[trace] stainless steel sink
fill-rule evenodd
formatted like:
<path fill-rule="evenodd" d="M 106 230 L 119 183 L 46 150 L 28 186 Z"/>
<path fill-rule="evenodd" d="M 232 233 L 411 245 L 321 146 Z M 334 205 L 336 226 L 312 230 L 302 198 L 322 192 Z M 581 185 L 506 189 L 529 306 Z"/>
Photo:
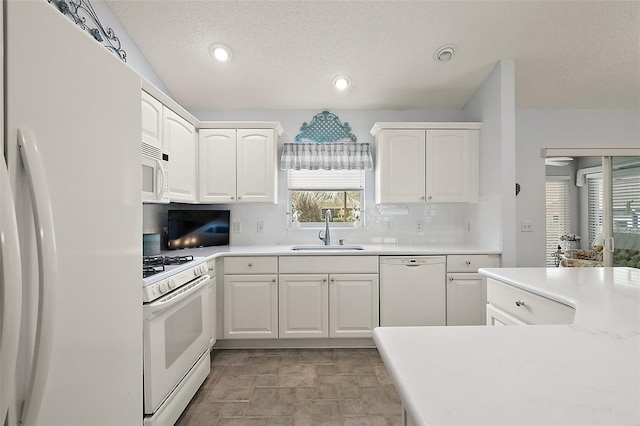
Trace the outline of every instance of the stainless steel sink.
<path fill-rule="evenodd" d="M 332 250 L 351 251 L 364 250 L 364 246 L 358 246 L 352 245 L 348 246 L 344 245 L 306 245 L 304 246 L 293 246 L 290 250 L 297 251 L 328 251 Z"/>

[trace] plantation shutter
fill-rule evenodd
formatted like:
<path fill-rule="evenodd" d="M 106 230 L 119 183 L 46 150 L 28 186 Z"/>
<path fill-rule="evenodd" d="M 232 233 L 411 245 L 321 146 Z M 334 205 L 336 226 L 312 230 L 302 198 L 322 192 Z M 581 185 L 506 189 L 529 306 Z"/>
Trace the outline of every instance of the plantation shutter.
<path fill-rule="evenodd" d="M 552 255 L 557 249 L 562 235 L 568 234 L 570 230 L 569 199 L 569 176 L 548 176 L 546 183 L 546 262 L 547 266 L 555 266 L 555 259 Z"/>
<path fill-rule="evenodd" d="M 288 190 L 341 190 L 352 191 L 364 189 L 365 177 L 365 170 L 287 170 Z"/>
<path fill-rule="evenodd" d="M 613 176 L 612 192 L 613 202 L 613 231 L 617 233 L 625 233 L 640 234 L 640 168 L 639 167 L 614 171 Z"/>
<path fill-rule="evenodd" d="M 602 234 L 603 230 L 603 184 L 602 175 L 600 173 L 587 176 L 588 196 L 588 244 L 589 248 L 597 235 Z"/>

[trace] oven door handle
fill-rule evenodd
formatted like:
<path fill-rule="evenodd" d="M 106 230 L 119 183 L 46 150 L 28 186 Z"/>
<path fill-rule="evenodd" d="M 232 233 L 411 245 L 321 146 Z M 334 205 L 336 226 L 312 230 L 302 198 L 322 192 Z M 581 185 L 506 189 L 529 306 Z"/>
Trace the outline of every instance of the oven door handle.
<path fill-rule="evenodd" d="M 187 288 L 177 289 L 175 293 L 170 293 L 153 302 L 144 305 L 144 312 L 145 320 L 151 319 L 167 309 L 171 308 L 210 285 L 211 279 L 209 275 L 202 275 L 191 283 L 183 287 Z"/>

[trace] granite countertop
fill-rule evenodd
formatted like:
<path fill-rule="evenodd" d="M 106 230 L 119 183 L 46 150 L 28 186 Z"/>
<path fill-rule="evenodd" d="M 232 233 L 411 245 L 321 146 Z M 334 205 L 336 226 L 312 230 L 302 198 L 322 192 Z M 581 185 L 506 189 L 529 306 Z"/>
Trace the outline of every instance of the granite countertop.
<path fill-rule="evenodd" d="M 378 328 L 374 330 L 374 339 L 394 379 L 407 412 L 419 424 L 459 425 L 468 424 L 538 425 L 597 424 L 640 424 L 640 270 L 627 268 L 493 268 L 479 270 L 482 274 L 574 307 L 577 311 L 572 325 L 561 325 L 489 327 L 401 327 Z"/>
<path fill-rule="evenodd" d="M 348 244 L 348 246 L 358 246 L 364 248 L 360 250 L 341 250 L 337 245 L 331 245 L 336 249 L 327 249 L 317 243 L 318 250 L 304 250 L 296 251 L 291 248 L 298 246 L 312 247 L 311 243 L 291 245 L 245 246 L 220 246 L 166 251 L 161 254 L 172 255 L 183 254 L 197 256 L 203 256 L 209 259 L 221 256 L 280 256 L 284 255 L 307 256 L 330 255 L 419 255 L 492 254 L 501 254 L 499 250 L 467 245 L 446 245 L 408 246 L 388 244 L 379 244 L 375 245 L 369 244 Z"/>

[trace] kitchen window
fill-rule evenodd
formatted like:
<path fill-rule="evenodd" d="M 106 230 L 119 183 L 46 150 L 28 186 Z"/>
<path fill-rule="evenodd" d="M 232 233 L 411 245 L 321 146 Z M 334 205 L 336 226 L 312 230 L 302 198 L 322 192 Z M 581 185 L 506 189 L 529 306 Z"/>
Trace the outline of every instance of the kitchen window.
<path fill-rule="evenodd" d="M 306 228 L 323 226 L 326 210 L 332 210 L 332 227 L 355 227 L 360 226 L 363 219 L 365 170 L 320 170 L 287 170 L 289 226 Z"/>

